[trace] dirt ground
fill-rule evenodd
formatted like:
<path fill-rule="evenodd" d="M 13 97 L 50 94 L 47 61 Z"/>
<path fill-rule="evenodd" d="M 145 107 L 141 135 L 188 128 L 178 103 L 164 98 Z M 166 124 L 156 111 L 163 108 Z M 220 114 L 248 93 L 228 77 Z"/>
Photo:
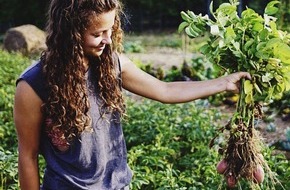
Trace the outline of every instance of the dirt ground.
<path fill-rule="evenodd" d="M 166 70 L 170 68 L 174 65 L 180 67 L 184 60 L 189 60 L 193 57 L 197 56 L 196 54 L 184 53 L 180 50 L 173 49 L 167 48 L 153 48 L 155 49 L 148 50 L 144 53 L 128 53 L 127 56 L 133 60 L 138 60 L 145 64 L 151 64 L 155 67 L 161 67 Z M 260 131 L 261 135 L 264 139 L 265 143 L 269 145 L 274 144 L 280 140 L 286 140 L 285 131 L 290 125 L 290 119 L 287 121 L 283 121 L 281 117 L 277 116 L 278 117 L 274 117 L 272 123 L 260 121 L 256 128 Z M 230 117 L 232 112 L 234 111 L 234 107 L 225 105 L 218 107 L 222 113 L 226 113 Z M 275 126 L 275 131 L 269 132 L 269 125 Z M 290 159 L 290 152 L 283 151 L 289 159 Z"/>
<path fill-rule="evenodd" d="M 166 70 L 174 66 L 180 67 L 182 64 L 184 60 L 189 60 L 192 58 L 197 56 L 197 54 L 184 53 L 182 50 L 163 47 L 160 47 L 156 48 L 147 49 L 145 53 L 128 53 L 127 56 L 133 60 L 138 60 L 145 64 L 151 64 L 157 67 L 161 67 Z"/>

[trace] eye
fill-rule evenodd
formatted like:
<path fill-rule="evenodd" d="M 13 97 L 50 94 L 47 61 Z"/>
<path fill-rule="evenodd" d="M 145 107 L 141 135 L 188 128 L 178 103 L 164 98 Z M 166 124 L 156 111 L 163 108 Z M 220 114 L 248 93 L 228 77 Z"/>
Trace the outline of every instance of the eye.
<path fill-rule="evenodd" d="M 92 35 L 96 38 L 101 36 L 102 35 L 102 31 L 101 33 L 93 33 Z"/>
<path fill-rule="evenodd" d="M 111 27 L 110 29 L 95 33 L 92 33 L 92 37 L 93 36 L 96 38 L 103 36 L 104 34 L 107 35 L 111 35 L 113 30 Z"/>

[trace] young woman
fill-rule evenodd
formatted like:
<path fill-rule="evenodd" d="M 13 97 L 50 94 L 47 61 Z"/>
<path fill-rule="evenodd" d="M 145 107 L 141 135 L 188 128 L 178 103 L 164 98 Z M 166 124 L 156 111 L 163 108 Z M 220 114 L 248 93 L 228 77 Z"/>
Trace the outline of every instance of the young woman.
<path fill-rule="evenodd" d="M 190 101 L 224 91 L 234 91 L 238 90 L 237 82 L 243 77 L 250 78 L 249 73 L 241 72 L 212 80 L 196 82 L 162 82 L 140 70 L 127 58 L 121 52 L 122 30 L 120 24 L 121 5 L 118 0 L 51 0 L 47 29 L 47 49 L 43 54 L 39 62 L 31 66 L 22 74 L 17 82 L 17 87 L 15 97 L 14 118 L 18 136 L 19 146 L 19 175 L 20 185 L 22 190 L 48 189 L 52 190 L 93 189 L 127 189 L 132 177 L 131 171 L 127 164 L 127 154 L 120 120 L 125 110 L 121 87 L 142 96 L 165 103 L 180 103 Z M 42 185 L 40 183 L 38 165 L 38 154 L 42 154 L 47 162 Z"/>

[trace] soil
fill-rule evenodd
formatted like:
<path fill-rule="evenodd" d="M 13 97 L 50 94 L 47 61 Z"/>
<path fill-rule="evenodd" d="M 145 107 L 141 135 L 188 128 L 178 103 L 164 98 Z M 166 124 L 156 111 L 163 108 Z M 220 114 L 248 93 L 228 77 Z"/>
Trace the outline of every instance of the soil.
<path fill-rule="evenodd" d="M 145 51 L 147 52 L 143 53 L 128 53 L 127 56 L 133 60 L 138 60 L 142 62 L 144 64 L 151 64 L 155 67 L 160 67 L 164 69 L 165 70 L 170 68 L 173 66 L 181 67 L 182 64 L 184 60 L 188 61 L 192 58 L 197 56 L 197 54 L 193 54 L 185 53 L 182 51 L 183 50 L 164 47 L 160 47 L 156 48 L 157 47 L 153 47 L 151 48 Z"/>
<path fill-rule="evenodd" d="M 137 60 L 144 64 L 152 64 L 153 67 L 160 67 L 165 70 L 170 68 L 173 66 L 181 67 L 184 60 L 189 60 L 192 58 L 198 56 L 195 54 L 185 53 L 181 50 L 169 48 L 163 48 L 160 47 L 156 48 L 152 48 L 144 53 L 127 53 L 127 56 L 133 60 Z M 276 144 L 280 141 L 286 139 L 285 130 L 290 127 L 290 118 L 286 121 L 282 120 L 282 117 L 278 115 L 273 118 L 271 122 L 260 121 L 257 125 L 258 132 L 259 130 L 263 139 L 265 143 L 270 146 Z M 222 122 L 226 123 L 231 116 L 235 108 L 234 106 L 224 105 L 215 108 L 219 108 L 221 112 L 229 116 Z M 290 151 L 280 150 L 276 150 L 285 154 L 289 160 L 290 158 Z M 140 97 L 130 94 L 132 97 L 139 99 Z M 268 130 L 270 126 L 273 126 L 272 131 Z"/>

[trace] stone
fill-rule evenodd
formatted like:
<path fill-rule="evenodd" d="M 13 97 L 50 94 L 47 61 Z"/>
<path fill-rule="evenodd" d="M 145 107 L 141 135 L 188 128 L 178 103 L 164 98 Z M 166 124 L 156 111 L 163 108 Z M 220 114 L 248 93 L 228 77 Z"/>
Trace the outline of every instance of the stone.
<path fill-rule="evenodd" d="M 11 52 L 11 51 L 16 52 L 20 52 L 26 55 L 29 54 L 36 54 L 41 52 L 46 49 L 46 43 L 45 45 L 46 36 L 45 32 L 35 26 L 30 24 L 25 24 L 27 25 L 23 25 L 16 27 L 15 27 L 8 29 L 4 37 L 4 39 L 3 48 L 8 51 Z"/>

